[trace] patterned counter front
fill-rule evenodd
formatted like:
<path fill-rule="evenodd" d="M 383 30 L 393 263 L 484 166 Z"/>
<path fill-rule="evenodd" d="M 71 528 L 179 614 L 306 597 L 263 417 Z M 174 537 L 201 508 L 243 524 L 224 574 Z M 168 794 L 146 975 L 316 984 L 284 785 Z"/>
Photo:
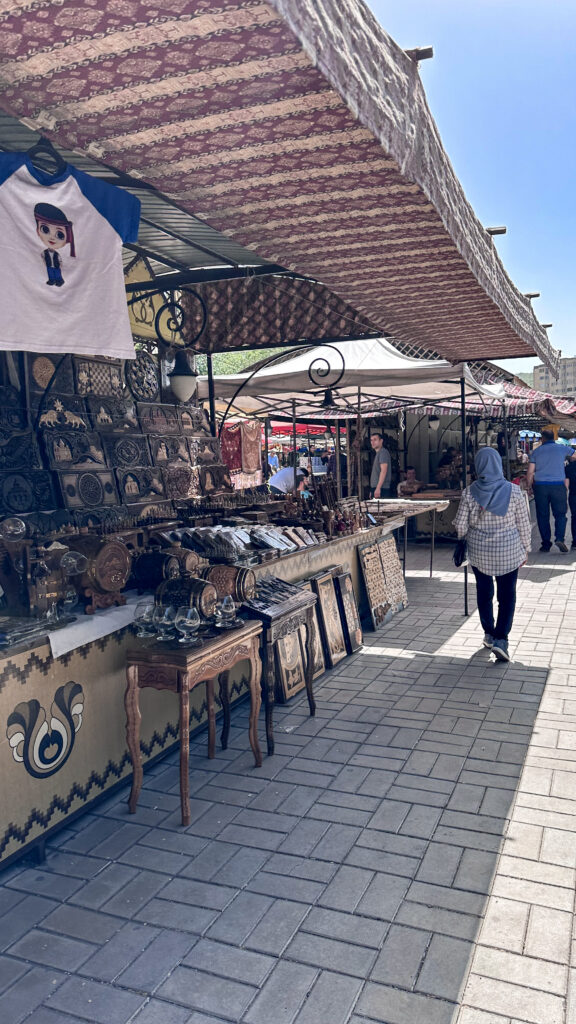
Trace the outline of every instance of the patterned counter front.
<path fill-rule="evenodd" d="M 134 641 L 132 630 L 127 627 L 54 660 L 47 644 L 28 652 L 3 657 L 0 661 L 0 768 L 2 783 L 0 802 L 0 866 L 15 856 L 122 779 L 131 775 L 130 757 L 126 748 L 124 694 L 126 681 L 125 651 Z M 178 707 L 171 694 L 147 689 L 141 696 L 142 725 L 141 745 L 144 764 L 178 741 Z M 191 693 L 190 720 L 192 730 L 206 721 L 207 715 L 204 687 Z M 231 698 L 235 700 L 247 691 L 243 664 L 231 685 Z"/>
<path fill-rule="evenodd" d="M 92 801 L 132 772 L 126 745 L 124 699 L 125 681 L 125 650 L 134 642 L 131 628 L 123 628 L 54 660 L 47 644 L 28 652 L 0 656 L 0 770 L 2 781 L 0 801 L 0 866 L 42 838 L 71 815 L 89 806 Z M 342 564 L 351 570 L 357 595 L 359 591 L 356 546 L 387 532 L 387 527 L 380 527 L 303 551 L 260 567 L 290 581 L 335 564 Z M 178 707 L 171 694 L 147 688 L 141 695 L 142 726 L 141 743 L 144 764 L 178 742 Z M 208 721 L 203 687 L 192 691 L 190 722 L 192 730 Z M 248 666 L 244 663 L 232 674 L 230 689 L 232 702 L 247 693 Z"/>

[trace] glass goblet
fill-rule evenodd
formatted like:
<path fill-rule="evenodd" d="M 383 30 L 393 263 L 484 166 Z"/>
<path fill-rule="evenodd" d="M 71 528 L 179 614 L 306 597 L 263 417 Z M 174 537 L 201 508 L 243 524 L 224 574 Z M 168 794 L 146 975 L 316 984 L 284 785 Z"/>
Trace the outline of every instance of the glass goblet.
<path fill-rule="evenodd" d="M 152 637 L 155 633 L 155 625 L 153 618 L 155 608 L 154 599 L 151 597 L 137 602 L 135 609 L 134 622 L 137 627 L 136 637 Z"/>
<path fill-rule="evenodd" d="M 157 632 L 157 640 L 164 642 L 174 639 L 174 625 L 177 609 L 173 606 L 156 606 L 153 613 L 153 622 Z"/>
<path fill-rule="evenodd" d="M 178 642 L 185 645 L 194 646 L 200 642 L 198 638 L 198 632 L 201 622 L 201 618 L 196 608 L 186 606 L 182 606 L 178 608 L 175 620 L 175 626 L 177 630 L 181 635 Z"/>

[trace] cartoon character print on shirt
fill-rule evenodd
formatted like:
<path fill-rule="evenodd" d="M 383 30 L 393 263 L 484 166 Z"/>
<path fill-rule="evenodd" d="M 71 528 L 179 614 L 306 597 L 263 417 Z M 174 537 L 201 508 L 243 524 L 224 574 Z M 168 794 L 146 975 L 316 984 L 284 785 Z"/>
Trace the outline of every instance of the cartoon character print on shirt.
<path fill-rule="evenodd" d="M 73 230 L 73 224 L 59 208 L 47 203 L 37 203 L 34 209 L 37 235 L 45 248 L 42 253 L 48 276 L 46 285 L 60 287 L 65 284 L 62 272 L 62 259 L 58 251 L 70 244 L 70 257 L 76 257 Z"/>

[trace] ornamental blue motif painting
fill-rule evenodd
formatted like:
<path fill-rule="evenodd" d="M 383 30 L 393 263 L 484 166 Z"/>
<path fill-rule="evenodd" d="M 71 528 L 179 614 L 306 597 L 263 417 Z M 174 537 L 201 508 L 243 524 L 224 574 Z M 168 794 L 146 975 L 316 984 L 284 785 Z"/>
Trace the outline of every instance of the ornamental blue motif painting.
<path fill-rule="evenodd" d="M 59 771 L 69 758 L 74 746 L 76 734 L 81 726 L 84 707 L 84 696 L 82 688 L 78 683 L 70 681 L 56 690 L 48 718 L 45 710 L 36 699 L 18 704 L 8 718 L 6 734 L 10 744 L 15 762 L 23 764 L 27 772 L 35 778 L 47 778 Z"/>

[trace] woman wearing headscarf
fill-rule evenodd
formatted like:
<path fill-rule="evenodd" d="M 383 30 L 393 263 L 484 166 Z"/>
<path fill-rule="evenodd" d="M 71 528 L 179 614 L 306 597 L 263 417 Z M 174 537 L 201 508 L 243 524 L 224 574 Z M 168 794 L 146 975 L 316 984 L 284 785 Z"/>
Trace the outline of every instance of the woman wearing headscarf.
<path fill-rule="evenodd" d="M 454 523 L 459 538 L 467 536 L 467 556 L 476 577 L 478 611 L 485 634 L 483 644 L 492 650 L 498 660 L 509 661 L 508 638 L 514 617 L 518 570 L 525 561 L 531 546 L 531 526 L 526 498 L 518 486 L 507 481 L 504 476 L 501 457 L 495 449 L 488 447 L 478 450 L 475 459 L 476 481 L 464 491 Z M 495 576 L 498 611 L 495 623 L 493 604 Z"/>

